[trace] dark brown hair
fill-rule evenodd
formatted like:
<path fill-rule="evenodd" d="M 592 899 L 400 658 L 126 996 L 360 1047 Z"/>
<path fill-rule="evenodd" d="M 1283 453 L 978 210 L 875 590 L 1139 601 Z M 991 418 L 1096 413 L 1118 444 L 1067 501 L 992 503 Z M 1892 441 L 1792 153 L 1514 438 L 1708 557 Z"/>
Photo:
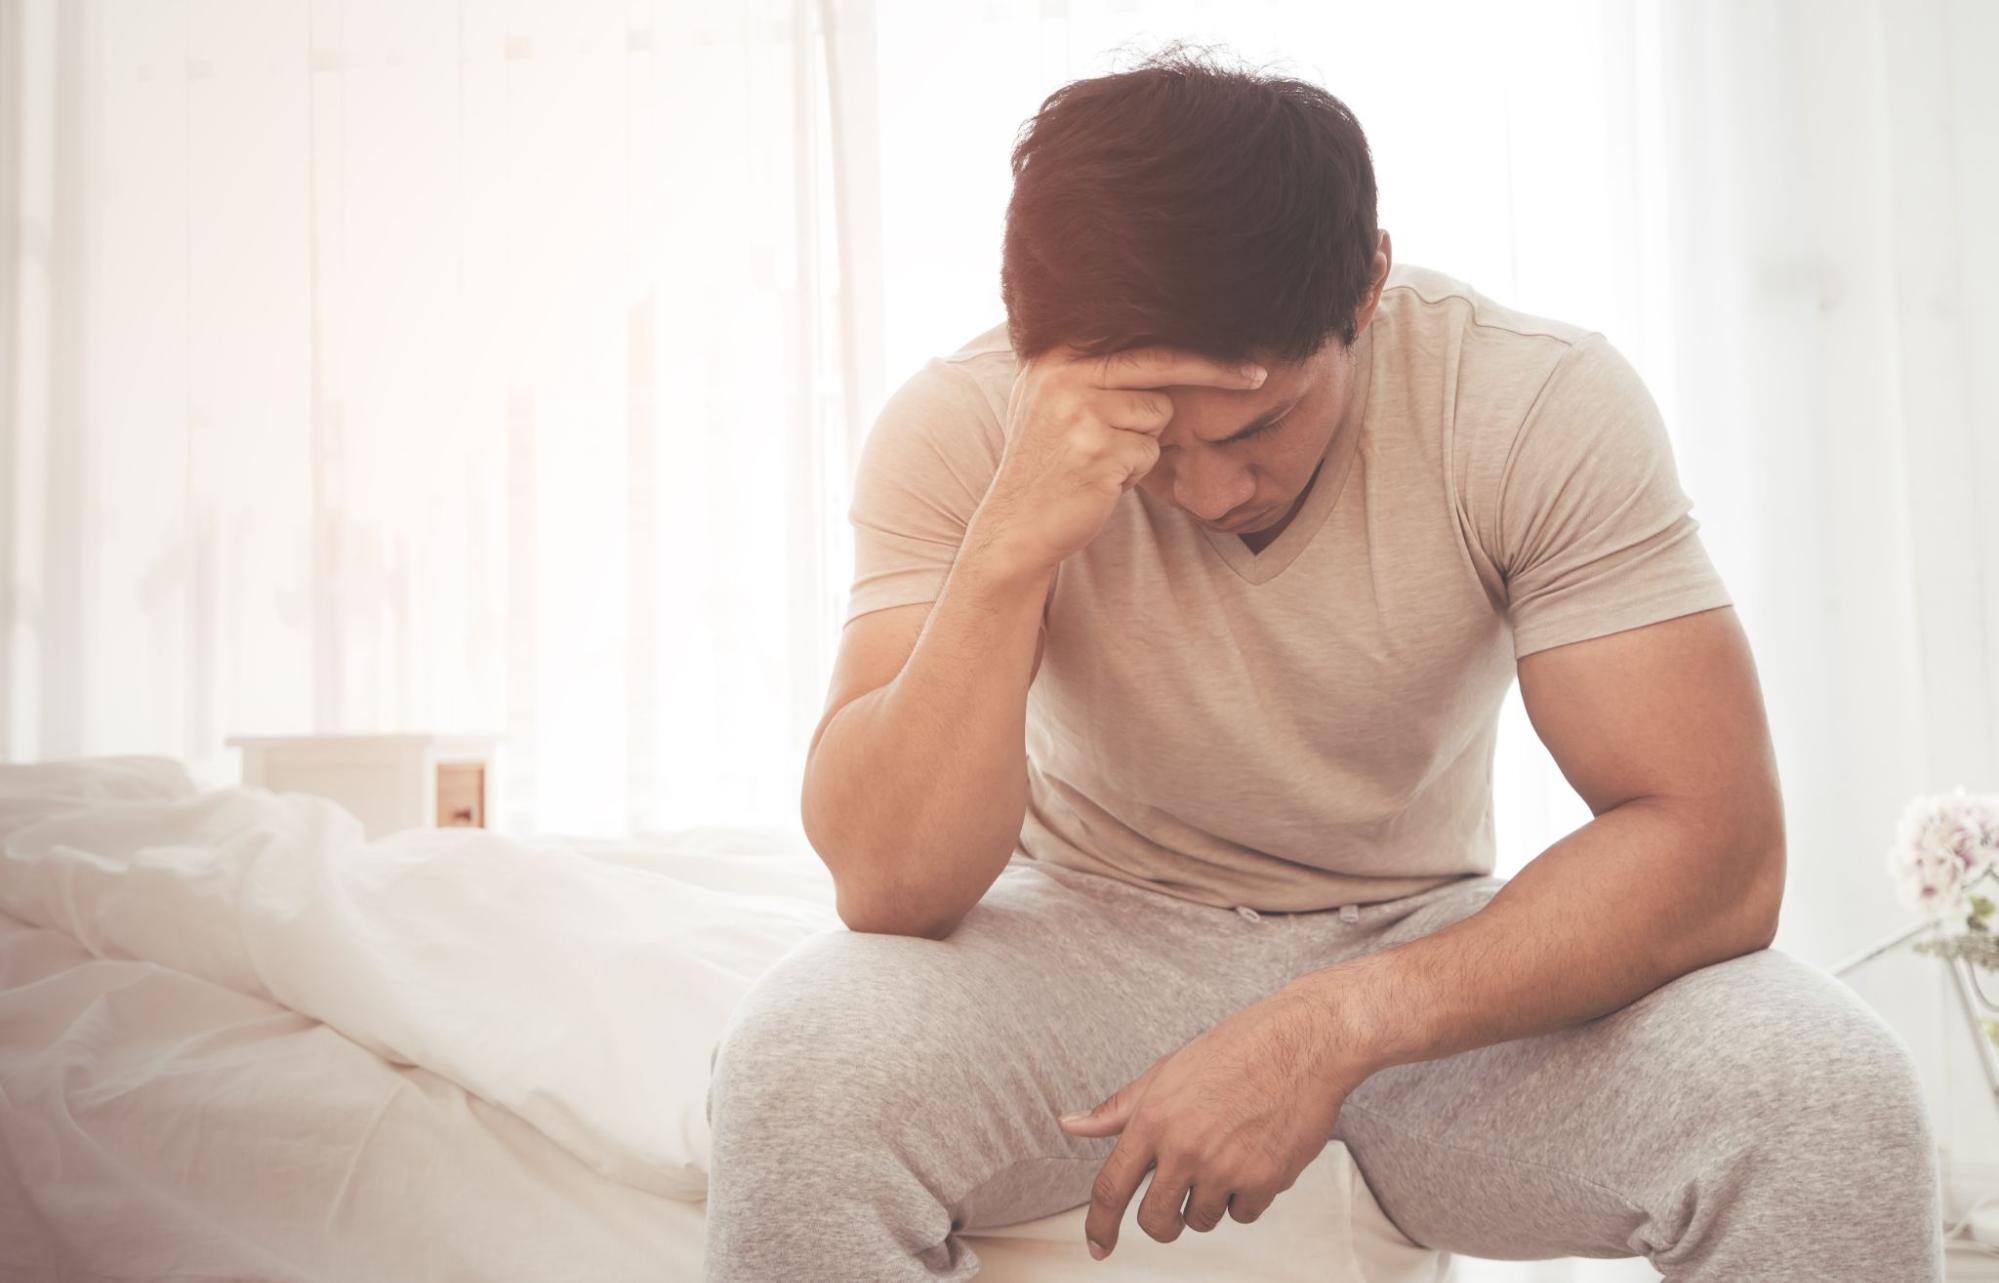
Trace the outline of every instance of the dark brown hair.
<path fill-rule="evenodd" d="M 1370 284 L 1377 238 L 1375 177 L 1364 133 L 1349 109 L 1324 89 L 1304 81 L 1222 66 L 1177 42 L 1128 71 L 1070 82 L 1048 96 L 1016 140 L 1002 254 L 1001 287 L 1011 345 L 1023 361 L 1065 342 L 1096 355 L 1144 344 L 1170 344 L 1230 362 L 1262 355 L 1284 362 L 1307 359 L 1335 334 L 1352 345 L 1356 311 Z"/>

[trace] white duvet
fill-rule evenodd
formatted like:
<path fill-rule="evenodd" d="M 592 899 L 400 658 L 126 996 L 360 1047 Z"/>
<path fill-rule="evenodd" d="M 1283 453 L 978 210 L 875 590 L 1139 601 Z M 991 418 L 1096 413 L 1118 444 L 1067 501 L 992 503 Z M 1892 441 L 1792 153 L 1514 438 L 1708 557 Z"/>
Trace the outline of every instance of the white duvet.
<path fill-rule="evenodd" d="M 354 817 L 320 798 L 235 788 L 198 792 L 178 765 L 160 758 L 0 768 L 0 1277 L 34 1278 L 684 1279 L 697 1276 L 708 1142 L 705 1097 L 711 1053 L 734 1003 L 764 969 L 807 935 L 838 926 L 827 875 L 796 835 L 712 829 L 646 842 L 521 841 L 478 830 L 418 831 L 366 842 Z M 1402 1280 L 1441 1278 L 1449 1258 L 1410 1246 L 1387 1222 L 1335 1144 L 1260 1223 L 1160 1246 L 1134 1233 L 1116 1271 L 1080 1256 L 1080 1211 L 973 1239 L 992 1279 L 1095 1277 L 1249 1277 L 1243 1251 L 1254 1243 L 1255 1277 Z"/>
<path fill-rule="evenodd" d="M 672 876 L 578 851 L 573 843 L 519 841 L 482 830 L 415 830 L 369 843 L 352 815 L 319 797 L 235 788 L 199 793 L 168 775 L 165 797 L 82 799 L 8 772 L 0 782 L 0 912 L 66 934 L 100 957 L 141 959 L 317 1019 L 391 1063 L 424 1068 L 519 1116 L 602 1175 L 635 1188 L 689 1201 L 704 1198 L 707 1143 L 705 1096 L 713 1039 L 734 1003 L 769 962 L 809 934 L 837 925 L 823 868 L 807 851 L 722 849 L 696 835 L 672 860 Z"/>

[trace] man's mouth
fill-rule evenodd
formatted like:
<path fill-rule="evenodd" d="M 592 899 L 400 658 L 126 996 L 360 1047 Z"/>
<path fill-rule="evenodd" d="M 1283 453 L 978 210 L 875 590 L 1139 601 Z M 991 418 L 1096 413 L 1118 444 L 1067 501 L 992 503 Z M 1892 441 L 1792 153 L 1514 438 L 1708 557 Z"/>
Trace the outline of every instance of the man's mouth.
<path fill-rule="evenodd" d="M 1234 517 L 1226 518 L 1209 523 L 1214 529 L 1233 530 L 1241 528 L 1251 523 L 1258 514 L 1255 510 L 1251 510 Z"/>

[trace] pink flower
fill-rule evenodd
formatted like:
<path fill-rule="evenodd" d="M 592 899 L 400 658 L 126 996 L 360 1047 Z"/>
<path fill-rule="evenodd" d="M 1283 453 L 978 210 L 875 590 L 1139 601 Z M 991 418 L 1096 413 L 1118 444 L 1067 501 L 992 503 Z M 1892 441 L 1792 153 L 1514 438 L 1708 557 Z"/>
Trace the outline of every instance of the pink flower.
<path fill-rule="evenodd" d="M 1951 794 L 1919 797 L 1911 801 L 1901 817 L 1895 842 L 1886 861 L 1904 906 L 1933 918 L 1960 916 L 1968 910 L 1968 885 L 1992 866 L 1999 855 L 1999 795 L 1969 795 L 1961 787 Z"/>

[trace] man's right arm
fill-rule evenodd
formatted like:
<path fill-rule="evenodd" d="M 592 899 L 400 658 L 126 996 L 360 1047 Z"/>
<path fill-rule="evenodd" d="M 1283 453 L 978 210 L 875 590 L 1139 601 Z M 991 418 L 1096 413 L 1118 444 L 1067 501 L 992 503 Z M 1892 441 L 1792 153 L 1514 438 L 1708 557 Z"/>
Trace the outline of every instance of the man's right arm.
<path fill-rule="evenodd" d="M 1198 384 L 1243 392 L 1261 385 L 1264 372 L 1166 348 L 1136 348 L 1098 357 L 1065 347 L 1020 362 L 1002 421 L 1005 445 L 983 496 L 968 515 L 934 602 L 865 611 L 851 621 L 843 637 L 827 711 L 808 751 L 801 807 L 806 834 L 834 877 L 841 918 L 853 930 L 943 938 L 990 887 L 1015 851 L 1027 805 L 1025 726 L 1027 692 L 1040 662 L 1041 619 L 1056 566 L 1100 532 L 1115 505 L 1156 463 L 1174 403 L 1160 388 Z M 965 495 L 960 478 L 926 465 L 939 457 L 901 449 L 938 424 L 914 404 L 884 418 L 898 435 L 869 441 L 856 484 L 857 571 L 921 562 L 944 544 L 933 518 L 942 495 Z M 910 477 L 927 473 L 929 483 L 912 492 Z"/>
<path fill-rule="evenodd" d="M 808 752 L 801 811 L 808 837 L 833 874 L 841 919 L 853 930 L 943 938 L 996 880 L 1014 852 L 1026 810 L 1025 715 L 1027 692 L 1041 661 L 1042 611 L 1054 571 L 1010 555 L 975 520 L 935 602 L 875 611 L 854 618 L 843 633 L 827 708 Z"/>

